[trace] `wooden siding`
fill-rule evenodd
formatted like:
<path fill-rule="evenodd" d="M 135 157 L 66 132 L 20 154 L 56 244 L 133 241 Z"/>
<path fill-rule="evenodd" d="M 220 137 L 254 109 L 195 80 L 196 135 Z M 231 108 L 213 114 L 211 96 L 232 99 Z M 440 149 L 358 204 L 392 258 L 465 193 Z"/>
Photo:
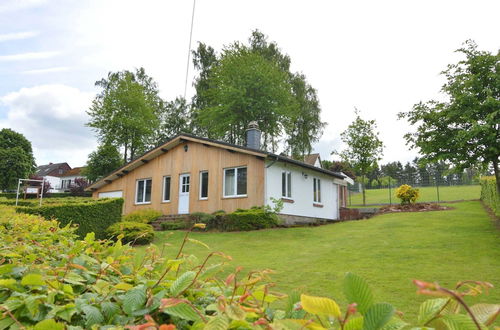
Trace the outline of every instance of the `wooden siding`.
<path fill-rule="evenodd" d="M 236 152 L 232 150 L 192 141 L 188 141 L 151 160 L 147 163 L 93 192 L 93 197 L 97 199 L 99 192 L 123 191 L 124 205 L 124 214 L 140 209 L 152 208 L 160 211 L 164 214 L 178 214 L 179 175 L 190 173 L 189 213 L 198 212 L 205 212 L 210 213 L 220 209 L 231 212 L 239 208 L 249 208 L 256 205 L 264 205 L 264 160 L 255 156 Z M 223 198 L 223 169 L 225 168 L 247 166 L 247 197 Z M 150 204 L 135 204 L 136 180 L 152 178 L 152 192 Z M 200 200 L 200 171 L 209 171 L 208 200 Z M 163 176 L 171 176 L 170 202 L 162 202 Z M 184 145 L 188 145 L 188 151 L 184 150 Z"/>

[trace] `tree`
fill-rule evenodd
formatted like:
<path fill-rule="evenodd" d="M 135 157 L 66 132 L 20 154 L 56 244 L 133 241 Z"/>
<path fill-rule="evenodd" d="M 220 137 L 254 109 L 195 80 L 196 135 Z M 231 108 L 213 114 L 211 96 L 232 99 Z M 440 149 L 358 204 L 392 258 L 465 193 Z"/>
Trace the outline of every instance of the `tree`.
<path fill-rule="evenodd" d="M 159 115 L 160 126 L 158 132 L 153 135 L 151 145 L 157 145 L 162 143 L 168 139 L 181 133 L 187 133 L 191 131 L 190 122 L 190 109 L 189 105 L 183 97 L 177 97 L 174 101 L 164 102 L 162 111 Z"/>
<path fill-rule="evenodd" d="M 110 173 L 120 167 L 123 163 L 121 156 L 119 152 L 116 147 L 108 143 L 103 145 L 99 146 L 97 150 L 90 153 L 88 159 L 86 167 L 83 172 L 83 173 L 90 182 L 94 182 L 99 179 Z"/>
<path fill-rule="evenodd" d="M 418 149 L 426 162 L 449 161 L 459 170 L 479 164 L 492 166 L 495 174 L 498 192 L 500 193 L 500 170 L 499 166 L 500 150 L 500 51 L 495 55 L 489 52 L 477 50 L 477 45 L 470 40 L 465 42 L 465 47 L 456 51 L 465 55 L 464 59 L 455 64 L 450 64 L 446 70 L 442 72 L 447 81 L 440 91 L 447 96 L 447 101 L 440 101 L 432 100 L 425 103 L 421 102 L 414 105 L 411 111 L 399 114 L 399 117 L 407 119 L 411 125 L 417 125 L 416 132 L 406 134 L 405 138 L 408 144 Z"/>
<path fill-rule="evenodd" d="M 366 180 L 366 176 L 373 167 L 378 166 L 377 163 L 381 158 L 383 150 L 383 144 L 376 131 L 376 125 L 375 120 L 363 120 L 360 116 L 359 112 L 356 108 L 355 112 L 356 116 L 355 120 L 351 123 L 345 131 L 341 133 L 341 139 L 348 147 L 339 153 L 343 161 L 351 164 L 356 171 L 361 174 L 361 179 L 358 181 L 363 183 L 363 205 L 366 205 L 366 195 L 364 187 Z"/>
<path fill-rule="evenodd" d="M 355 175 L 354 170 L 352 167 L 348 162 L 342 161 L 334 161 L 330 163 L 333 163 L 328 167 L 324 167 L 331 171 L 336 172 L 341 172 L 348 176 L 349 177 L 354 180 L 356 179 L 356 173 Z"/>
<path fill-rule="evenodd" d="M 19 178 L 27 178 L 35 171 L 35 162 L 32 150 L 31 142 L 28 140 L 21 134 L 7 128 L 0 130 L 0 190 L 16 189 Z"/>
<path fill-rule="evenodd" d="M 125 162 L 134 158 L 138 152 L 139 153 L 149 146 L 152 137 L 159 127 L 159 117 L 163 107 L 163 102 L 158 95 L 158 87 L 151 77 L 147 76 L 144 69 L 140 68 L 133 72 L 128 71 L 110 72 L 107 77 L 94 83 L 103 90 L 95 97 L 90 108 L 87 112 L 91 118 L 87 125 L 95 129 L 99 139 L 103 143 L 111 143 L 118 147 L 123 148 L 123 158 Z"/>

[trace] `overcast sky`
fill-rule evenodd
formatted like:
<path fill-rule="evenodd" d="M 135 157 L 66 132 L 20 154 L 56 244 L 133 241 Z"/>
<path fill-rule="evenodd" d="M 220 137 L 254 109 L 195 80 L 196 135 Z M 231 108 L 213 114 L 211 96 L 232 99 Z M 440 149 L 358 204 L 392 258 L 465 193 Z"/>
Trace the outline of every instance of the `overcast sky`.
<path fill-rule="evenodd" d="M 197 0 L 193 36 L 193 48 L 199 40 L 217 49 L 236 40 L 246 41 L 252 30 L 259 29 L 275 41 L 292 58 L 292 69 L 304 73 L 311 85 L 317 89 L 322 109 L 322 119 L 329 124 L 315 149 L 325 159 L 331 159 L 330 151 L 341 149 L 340 134 L 354 118 L 354 107 L 360 109 L 363 117 L 376 120 L 385 148 L 383 162 L 412 160 L 417 154 L 405 146 L 402 136 L 411 128 L 396 118 L 397 112 L 409 110 L 418 101 L 441 97 L 438 90 L 445 81 L 439 74 L 447 65 L 460 59 L 454 51 L 467 39 L 474 39 L 481 49 L 496 52 L 500 47 L 500 1 L 347 1 Z M 111 71 L 142 67 L 158 82 L 162 97 L 170 99 L 183 94 L 191 18 L 192 1 L 142 0 L 131 1 L 81 0 L 0 0 L 0 128 L 7 127 L 22 133 L 32 142 L 37 163 L 68 162 L 72 167 L 84 165 L 88 155 L 97 145 L 94 133 L 83 125 L 89 120 L 85 112 L 97 91 L 93 83 Z M 188 98 L 194 93 L 191 84 L 194 71 L 190 66 Z"/>

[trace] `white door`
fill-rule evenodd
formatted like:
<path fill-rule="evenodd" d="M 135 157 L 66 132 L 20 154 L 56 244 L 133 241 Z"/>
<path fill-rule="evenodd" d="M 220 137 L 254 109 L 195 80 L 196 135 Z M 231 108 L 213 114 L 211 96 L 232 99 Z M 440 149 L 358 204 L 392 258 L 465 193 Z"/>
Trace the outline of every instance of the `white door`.
<path fill-rule="evenodd" d="M 112 191 L 110 192 L 100 192 L 98 195 L 99 198 L 119 198 L 124 197 L 121 195 L 123 195 L 122 191 Z"/>
<path fill-rule="evenodd" d="M 190 180 L 190 175 L 188 174 L 182 174 L 180 175 L 179 186 L 179 196 L 178 213 L 181 214 L 188 214 L 189 212 L 189 202 Z"/>

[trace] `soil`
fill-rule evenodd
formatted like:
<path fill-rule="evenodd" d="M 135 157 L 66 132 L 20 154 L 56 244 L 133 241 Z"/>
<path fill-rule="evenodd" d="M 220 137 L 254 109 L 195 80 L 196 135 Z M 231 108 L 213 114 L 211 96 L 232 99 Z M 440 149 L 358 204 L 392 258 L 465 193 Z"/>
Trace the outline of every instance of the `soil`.
<path fill-rule="evenodd" d="M 402 205 L 387 205 L 380 208 L 378 214 L 397 212 L 419 212 L 434 211 L 449 210 L 454 208 L 445 206 L 435 203 L 414 203 L 416 204 Z"/>

